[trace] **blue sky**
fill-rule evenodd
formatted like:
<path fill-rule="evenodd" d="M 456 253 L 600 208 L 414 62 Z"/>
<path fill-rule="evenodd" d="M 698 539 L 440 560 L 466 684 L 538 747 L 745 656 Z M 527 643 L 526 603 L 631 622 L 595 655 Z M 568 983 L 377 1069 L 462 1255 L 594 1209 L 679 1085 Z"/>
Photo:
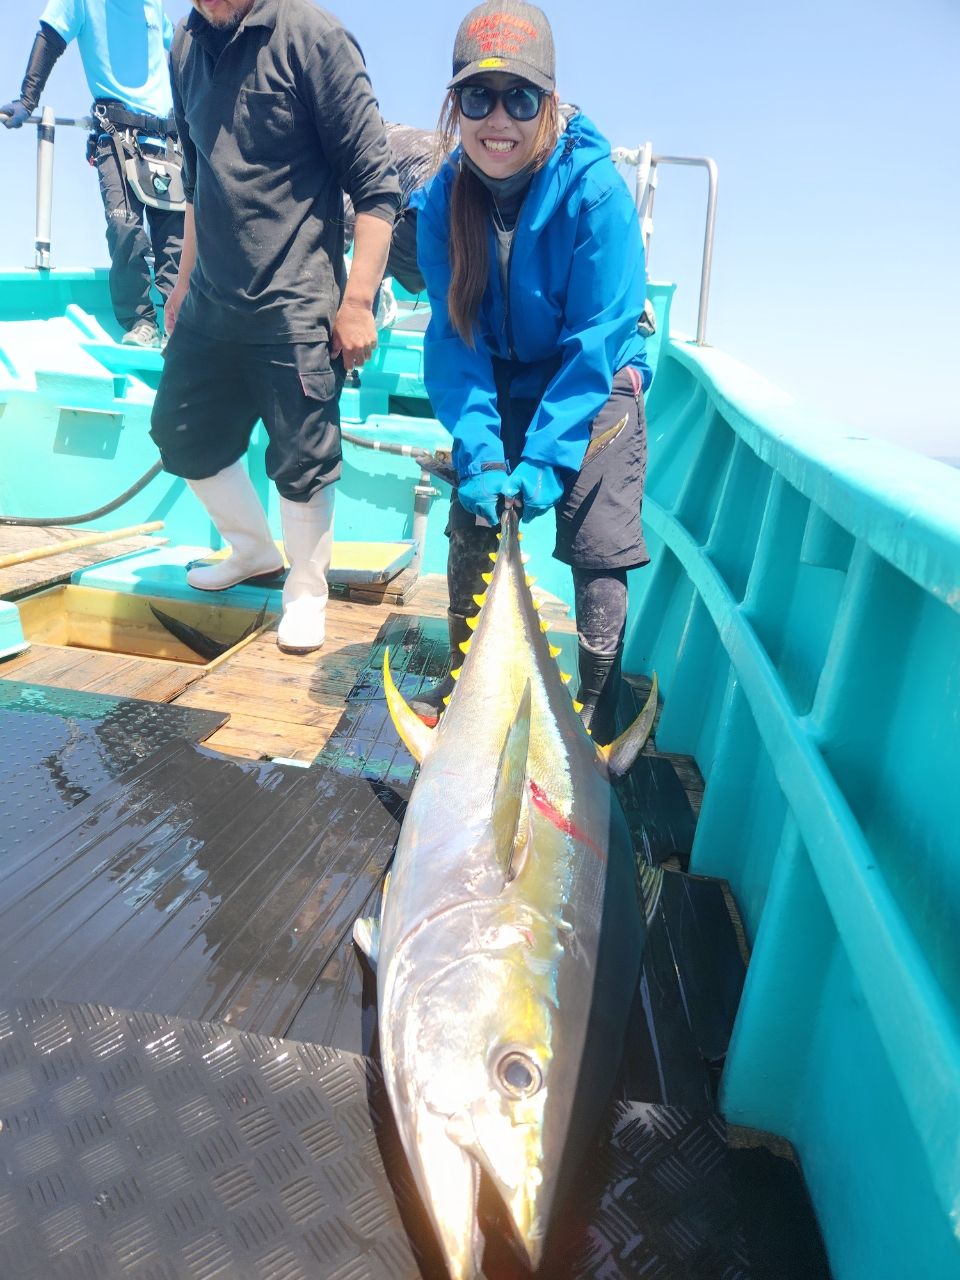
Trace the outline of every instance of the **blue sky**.
<path fill-rule="evenodd" d="M 960 458 L 960 401 L 951 372 L 960 335 L 960 174 L 957 130 L 960 119 L 960 0 L 803 0 L 788 6 L 764 0 L 673 0 L 653 6 L 620 0 L 545 0 L 557 42 L 559 90 L 590 114 L 616 146 L 651 140 L 657 153 L 711 155 L 720 167 L 720 196 L 708 339 L 784 387 L 819 417 L 938 456 Z M 435 124 L 456 28 L 467 7 L 444 0 L 344 0 L 329 6 L 354 31 L 364 50 L 385 117 L 428 128 Z M 671 169 L 663 172 L 657 202 L 650 277 L 679 282 L 675 319 L 689 333 L 695 325 L 705 186 L 703 172 Z M 53 239 L 55 265 L 104 264 L 107 256 L 95 174 L 82 162 L 83 135 L 59 130 Z M 0 268 L 32 264 L 35 132 L 0 132 Z M 0 62 L 0 102 L 17 93 L 43 4 L 37 0 L 7 0 Z M 44 98 L 61 115 L 84 115 L 90 104 L 75 45 L 58 62 Z M 189 10 L 188 0 L 167 0 L 166 9 L 175 20 Z"/>

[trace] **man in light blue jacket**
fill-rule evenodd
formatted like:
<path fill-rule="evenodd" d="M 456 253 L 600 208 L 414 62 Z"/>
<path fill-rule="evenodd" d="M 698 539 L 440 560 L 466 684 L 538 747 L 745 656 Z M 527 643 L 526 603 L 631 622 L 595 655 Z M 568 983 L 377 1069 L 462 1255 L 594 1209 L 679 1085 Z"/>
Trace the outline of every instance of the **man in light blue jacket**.
<path fill-rule="evenodd" d="M 161 340 L 151 289 L 151 273 L 147 258 L 152 252 L 156 285 L 165 302 L 176 280 L 183 234 L 183 211 L 167 55 L 174 29 L 159 0 L 47 0 L 18 98 L 0 108 L 0 118 L 7 128 L 20 128 L 36 108 L 54 65 L 71 41 L 76 39 L 91 95 L 96 126 L 88 145 L 88 160 L 97 168 L 107 224 L 112 305 L 127 344 L 157 347 Z"/>

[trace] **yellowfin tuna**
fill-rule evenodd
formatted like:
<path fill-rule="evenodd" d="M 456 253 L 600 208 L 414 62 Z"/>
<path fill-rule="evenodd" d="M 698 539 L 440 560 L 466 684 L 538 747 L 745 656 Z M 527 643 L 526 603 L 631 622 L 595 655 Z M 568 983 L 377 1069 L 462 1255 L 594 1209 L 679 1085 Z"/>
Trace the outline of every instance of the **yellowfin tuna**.
<path fill-rule="evenodd" d="M 379 922 L 358 920 L 354 937 L 377 968 L 380 1045 L 385 1081 L 404 1147 L 454 1280 L 478 1276 L 484 1244 L 476 1219 L 481 1178 L 488 1179 L 508 1211 L 522 1255 L 537 1267 L 557 1197 L 593 1135 L 613 1085 L 640 962 L 645 927 L 635 893 L 635 852 L 610 777 L 627 769 L 647 738 L 656 708 L 656 687 L 636 724 L 609 748 L 593 744 L 571 702 L 524 577 L 514 512 L 506 513 L 493 574 L 448 708 L 436 729 L 428 729 L 401 698 L 384 663 L 389 708 L 402 739 L 422 765 L 404 820 Z"/>

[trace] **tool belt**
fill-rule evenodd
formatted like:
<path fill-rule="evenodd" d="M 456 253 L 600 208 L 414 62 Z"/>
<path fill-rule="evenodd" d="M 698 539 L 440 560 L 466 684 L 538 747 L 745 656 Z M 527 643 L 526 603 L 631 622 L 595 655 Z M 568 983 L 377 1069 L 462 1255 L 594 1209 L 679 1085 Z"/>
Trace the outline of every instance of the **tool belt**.
<path fill-rule="evenodd" d="M 182 212 L 186 205 L 182 177 L 182 153 L 177 136 L 175 119 L 172 115 L 164 118 L 132 111 L 121 104 L 110 100 L 99 100 L 93 103 L 92 113 L 96 124 L 95 137 L 102 133 L 109 137 L 127 188 L 142 204 L 167 212 Z M 145 134 L 163 138 L 162 145 L 141 144 L 139 137 Z"/>

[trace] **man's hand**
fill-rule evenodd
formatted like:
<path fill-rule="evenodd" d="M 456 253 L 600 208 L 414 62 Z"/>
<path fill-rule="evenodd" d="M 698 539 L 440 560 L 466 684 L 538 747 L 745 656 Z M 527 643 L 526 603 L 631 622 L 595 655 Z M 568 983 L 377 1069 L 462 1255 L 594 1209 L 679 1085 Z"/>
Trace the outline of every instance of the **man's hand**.
<path fill-rule="evenodd" d="M 556 505 L 563 495 L 563 486 L 554 468 L 547 465 L 522 459 L 511 474 L 510 479 L 513 485 L 512 493 L 518 493 L 523 503 L 522 520 L 528 521 L 537 517 Z"/>
<path fill-rule="evenodd" d="M 499 524 L 497 505 L 499 497 L 510 498 L 517 494 L 518 489 L 513 477 L 504 470 L 488 470 L 462 480 L 458 487 L 458 498 L 462 506 L 473 515 L 482 517 L 492 527 L 496 528 Z"/>
<path fill-rule="evenodd" d="M 31 114 L 30 110 L 19 99 L 0 106 L 0 121 L 7 129 L 18 129 L 28 120 Z"/>
<path fill-rule="evenodd" d="M 180 308 L 188 291 L 188 281 L 181 286 L 179 279 L 168 297 L 164 306 L 164 320 L 165 330 L 168 338 L 173 332 L 176 325 Z"/>
<path fill-rule="evenodd" d="M 375 319 L 369 304 L 352 300 L 346 295 L 335 318 L 331 339 L 331 354 L 334 358 L 342 354 L 346 371 L 361 367 L 377 347 L 377 332 Z"/>

